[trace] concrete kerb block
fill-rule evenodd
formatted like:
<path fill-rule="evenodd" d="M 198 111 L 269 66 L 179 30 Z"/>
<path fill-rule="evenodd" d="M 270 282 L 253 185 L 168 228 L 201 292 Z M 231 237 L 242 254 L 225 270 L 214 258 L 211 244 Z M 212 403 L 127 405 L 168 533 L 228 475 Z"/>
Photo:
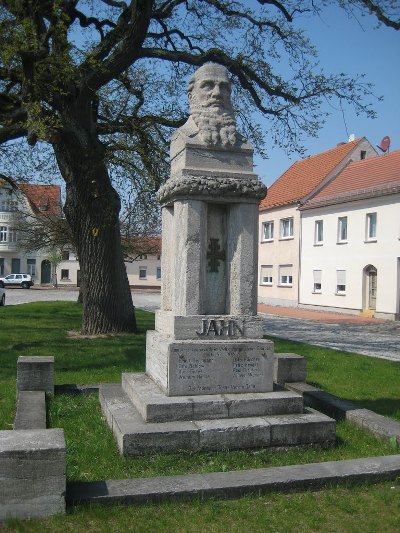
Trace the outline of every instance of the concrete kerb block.
<path fill-rule="evenodd" d="M 44 517 L 65 512 L 66 470 L 66 447 L 63 429 L 50 429 L 48 430 L 22 430 L 0 431 L 0 520 L 11 518 L 21 518 Z"/>
<path fill-rule="evenodd" d="M 303 395 L 305 405 L 318 409 L 336 418 L 345 419 L 358 426 L 387 441 L 389 441 L 394 438 L 400 446 L 400 422 L 363 408 L 352 402 L 342 399 L 324 391 L 306 383 L 299 383 L 291 383 L 287 385 L 289 389 Z"/>
<path fill-rule="evenodd" d="M 15 430 L 41 429 L 45 430 L 47 426 L 46 422 L 46 400 L 44 391 L 19 391 L 17 401 L 17 408 L 13 428 Z"/>
<path fill-rule="evenodd" d="M 283 385 L 290 382 L 303 382 L 306 380 L 307 372 L 306 359 L 302 356 L 292 353 L 279 353 L 274 355 L 274 382 Z"/>
<path fill-rule="evenodd" d="M 43 391 L 48 394 L 54 395 L 54 356 L 20 356 L 17 361 L 17 395 L 19 391 Z"/>

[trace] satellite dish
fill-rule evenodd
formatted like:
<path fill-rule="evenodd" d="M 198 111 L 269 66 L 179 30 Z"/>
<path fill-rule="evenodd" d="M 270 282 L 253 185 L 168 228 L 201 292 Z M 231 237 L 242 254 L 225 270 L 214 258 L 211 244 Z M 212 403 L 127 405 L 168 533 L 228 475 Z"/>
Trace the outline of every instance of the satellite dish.
<path fill-rule="evenodd" d="M 381 151 L 385 153 L 389 150 L 390 144 L 390 138 L 389 136 L 385 136 L 381 141 L 380 145 L 377 145 L 377 146 Z"/>
<path fill-rule="evenodd" d="M 348 142 L 353 142 L 355 139 L 355 134 L 353 133 L 351 134 L 350 135 L 348 139 Z"/>

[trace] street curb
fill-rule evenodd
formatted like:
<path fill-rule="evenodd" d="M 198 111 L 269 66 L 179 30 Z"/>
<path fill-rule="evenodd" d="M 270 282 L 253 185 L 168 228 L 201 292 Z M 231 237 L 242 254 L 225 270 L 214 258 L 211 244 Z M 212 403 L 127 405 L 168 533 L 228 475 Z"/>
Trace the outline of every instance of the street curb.
<path fill-rule="evenodd" d="M 258 494 L 272 492 L 286 492 L 294 490 L 319 489 L 334 485 L 393 480 L 400 476 L 400 454 L 362 459 L 356 459 L 299 465 L 220 473 L 198 474 L 183 476 L 173 476 L 89 482 L 67 482 L 66 500 L 68 505 L 87 504 L 132 504 L 153 503 L 169 500 L 189 500 L 197 498 L 235 498 L 248 494 Z"/>

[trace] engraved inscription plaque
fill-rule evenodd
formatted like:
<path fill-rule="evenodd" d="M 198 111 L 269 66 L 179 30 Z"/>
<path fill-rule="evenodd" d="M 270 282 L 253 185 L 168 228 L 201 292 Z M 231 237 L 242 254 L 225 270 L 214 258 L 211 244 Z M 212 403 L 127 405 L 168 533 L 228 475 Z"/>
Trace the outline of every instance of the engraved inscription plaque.
<path fill-rule="evenodd" d="M 233 344 L 220 341 L 212 341 L 204 345 L 196 345 L 187 341 L 175 342 L 170 345 L 168 372 L 168 395 L 190 395 L 259 392 L 271 392 L 273 387 L 272 381 L 273 349 L 269 341 L 260 340 L 254 342 L 240 341 Z"/>

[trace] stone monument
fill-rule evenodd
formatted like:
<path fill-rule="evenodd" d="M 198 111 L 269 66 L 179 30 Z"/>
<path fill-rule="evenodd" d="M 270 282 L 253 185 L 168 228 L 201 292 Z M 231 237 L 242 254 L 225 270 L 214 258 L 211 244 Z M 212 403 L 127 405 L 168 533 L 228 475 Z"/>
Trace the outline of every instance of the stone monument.
<path fill-rule="evenodd" d="M 173 134 L 171 145 L 171 176 L 157 194 L 162 207 L 162 278 L 161 309 L 156 313 L 155 330 L 147 333 L 146 374 L 122 374 L 122 386 L 104 386 L 100 391 L 102 407 L 116 435 L 122 453 L 127 455 L 161 451 L 239 448 L 332 442 L 335 437 L 334 421 L 318 413 L 304 412 L 301 396 L 273 385 L 274 363 L 273 343 L 262 338 L 262 323 L 257 313 L 258 204 L 267 191 L 253 171 L 253 150 L 237 130 L 230 94 L 230 81 L 225 68 L 215 64 L 207 64 L 196 71 L 189 83 L 188 94 L 191 112 L 188 121 Z M 298 426 L 309 429 L 299 437 Z"/>

